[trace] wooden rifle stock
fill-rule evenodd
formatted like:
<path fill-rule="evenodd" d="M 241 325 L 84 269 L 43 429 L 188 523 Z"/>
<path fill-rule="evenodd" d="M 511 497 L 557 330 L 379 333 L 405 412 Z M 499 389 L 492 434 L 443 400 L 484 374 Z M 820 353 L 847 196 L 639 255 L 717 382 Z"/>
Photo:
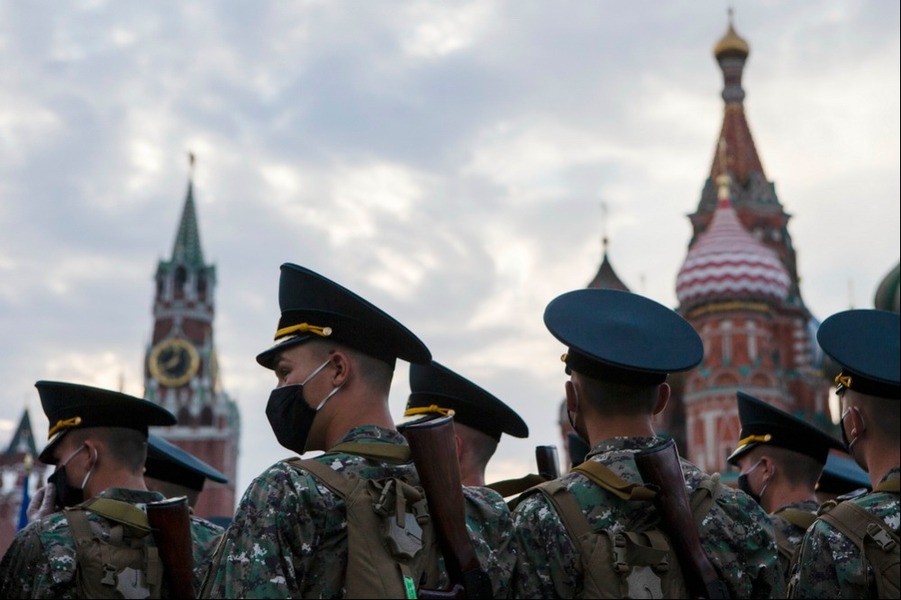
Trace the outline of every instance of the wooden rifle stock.
<path fill-rule="evenodd" d="M 429 417 L 404 425 L 399 428 L 408 441 L 421 484 L 425 492 L 431 518 L 441 547 L 452 586 L 450 590 L 420 590 L 420 598 L 491 598 L 493 594 L 490 581 L 482 569 L 466 528 L 465 506 L 455 440 L 452 415 Z"/>
<path fill-rule="evenodd" d="M 692 514 L 677 449 L 674 441 L 670 440 L 664 444 L 636 453 L 635 461 L 644 482 L 653 486 L 656 492 L 655 505 L 661 517 L 661 527 L 667 534 L 674 551 L 679 560 L 689 593 L 694 598 L 724 599 L 729 597 L 727 589 L 701 546 L 698 529 Z"/>
<path fill-rule="evenodd" d="M 548 481 L 556 479 L 560 477 L 559 463 L 558 456 L 557 447 L 553 445 L 538 445 L 535 449 L 537 468 L 538 466 L 538 475 Z"/>
<path fill-rule="evenodd" d="M 184 496 L 146 504 L 146 510 L 148 518 L 164 569 L 164 573 L 168 580 L 171 597 L 192 599 L 196 597 L 193 587 L 193 547 L 188 499 Z"/>

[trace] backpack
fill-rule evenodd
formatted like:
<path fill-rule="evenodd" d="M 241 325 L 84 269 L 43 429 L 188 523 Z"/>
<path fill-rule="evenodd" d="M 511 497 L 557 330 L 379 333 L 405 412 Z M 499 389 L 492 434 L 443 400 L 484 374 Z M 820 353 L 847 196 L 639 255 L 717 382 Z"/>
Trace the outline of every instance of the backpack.
<path fill-rule="evenodd" d="M 678 558 L 672 554 L 667 535 L 657 526 L 629 531 L 593 530 L 584 512 L 561 480 L 556 480 L 533 487 L 553 503 L 569 535 L 580 551 L 580 567 L 583 577 L 582 598 L 676 598 L 689 596 Z M 648 489 L 639 485 L 627 483 L 604 465 L 595 461 L 588 461 L 573 469 L 623 500 L 649 500 Z M 720 493 L 719 477 L 708 475 L 689 497 L 695 523 L 700 523 Z"/>
<path fill-rule="evenodd" d="M 430 521 L 426 497 L 421 488 L 409 484 L 399 478 L 366 479 L 352 473 L 341 473 L 316 460 L 295 458 L 286 463 L 306 471 L 344 500 L 346 507 L 348 556 L 345 583 L 345 593 L 347 598 L 416 598 L 419 588 L 438 589 L 440 572 L 438 568 L 440 554 L 433 526 Z M 359 444 L 367 449 L 353 452 L 379 458 L 388 458 L 373 449 L 380 444 Z"/>
<path fill-rule="evenodd" d="M 108 498 L 94 498 L 81 504 L 65 509 L 65 514 L 76 544 L 76 589 L 79 598 L 161 598 L 163 568 L 151 532 L 146 513 L 135 505 L 125 502 Z M 109 538 L 104 540 L 97 522 L 93 523 L 87 517 L 87 512 L 92 512 L 110 521 Z"/>
<path fill-rule="evenodd" d="M 894 532 L 884 521 L 853 502 L 847 501 L 836 505 L 821 514 L 820 518 L 849 538 L 859 548 L 862 560 L 873 569 L 879 598 L 898 598 L 901 593 L 901 586 L 899 582 L 901 570 L 901 550 L 898 533 Z M 894 479 L 877 486 L 873 491 L 899 494 L 899 479 Z"/>

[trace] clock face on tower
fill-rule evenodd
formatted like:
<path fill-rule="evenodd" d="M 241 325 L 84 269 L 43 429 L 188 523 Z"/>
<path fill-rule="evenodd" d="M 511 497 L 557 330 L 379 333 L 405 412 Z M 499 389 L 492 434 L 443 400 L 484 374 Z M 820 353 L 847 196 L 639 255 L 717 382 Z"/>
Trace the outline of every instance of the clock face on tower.
<path fill-rule="evenodd" d="M 162 341 L 152 348 L 149 357 L 149 369 L 152 376 L 163 385 L 170 387 L 178 387 L 187 383 L 196 372 L 199 366 L 200 360 L 199 354 L 193 344 L 182 338 L 173 338 Z"/>

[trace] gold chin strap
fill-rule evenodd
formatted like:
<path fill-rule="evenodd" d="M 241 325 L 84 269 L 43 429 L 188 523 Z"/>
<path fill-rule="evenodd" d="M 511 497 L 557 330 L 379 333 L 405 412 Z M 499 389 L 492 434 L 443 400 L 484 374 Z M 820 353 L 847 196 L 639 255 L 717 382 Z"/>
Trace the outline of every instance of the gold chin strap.
<path fill-rule="evenodd" d="M 274 338 L 276 340 L 293 333 L 300 332 L 312 333 L 322 337 L 329 337 L 332 333 L 332 328 L 327 326 L 317 326 L 306 323 L 301 323 L 299 324 L 285 327 L 276 331 Z"/>
<path fill-rule="evenodd" d="M 763 435 L 750 435 L 738 441 L 737 447 L 741 447 L 747 444 L 756 442 L 760 442 L 765 443 L 771 441 L 773 435 L 769 434 Z"/>
<path fill-rule="evenodd" d="M 441 407 L 437 405 L 433 404 L 426 407 L 415 407 L 406 409 L 404 416 L 405 417 L 413 416 L 421 414 L 437 413 L 446 416 L 452 416 L 456 413 L 453 409 Z"/>
<path fill-rule="evenodd" d="M 48 433 L 48 438 L 50 438 L 56 433 L 61 430 L 79 426 L 81 424 L 82 420 L 81 416 L 77 416 L 72 418 L 63 420 L 58 420 L 55 425 L 51 427 Z"/>
<path fill-rule="evenodd" d="M 851 389 L 852 388 L 853 378 L 849 375 L 842 373 L 840 373 L 833 378 L 837 388 L 836 392 L 839 392 L 846 388 Z"/>

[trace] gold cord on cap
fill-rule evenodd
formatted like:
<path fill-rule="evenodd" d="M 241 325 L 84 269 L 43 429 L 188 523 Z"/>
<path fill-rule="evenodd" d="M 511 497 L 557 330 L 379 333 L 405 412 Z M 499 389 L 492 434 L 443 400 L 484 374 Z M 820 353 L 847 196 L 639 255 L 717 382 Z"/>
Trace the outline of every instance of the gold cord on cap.
<path fill-rule="evenodd" d="M 55 433 L 63 429 L 65 429 L 79 426 L 81 424 L 82 420 L 81 416 L 77 416 L 72 418 L 63 420 L 58 420 L 55 425 L 51 427 L 48 433 L 48 438 L 52 437 Z"/>
<path fill-rule="evenodd" d="M 760 442 L 764 443 L 769 442 L 772 438 L 772 434 L 767 434 L 763 435 L 750 435 L 738 441 L 737 447 L 741 447 L 747 444 L 756 442 Z"/>
<path fill-rule="evenodd" d="M 301 323 L 296 325 L 285 327 L 276 331 L 274 338 L 276 340 L 296 332 L 308 332 L 323 337 L 329 337 L 332 333 L 332 328 L 327 326 L 317 326 L 306 323 Z"/>
<path fill-rule="evenodd" d="M 404 417 L 414 416 L 419 414 L 436 413 L 445 416 L 452 416 L 456 413 L 453 409 L 441 407 L 437 405 L 433 404 L 426 407 L 412 407 L 405 410 Z"/>
<path fill-rule="evenodd" d="M 850 389 L 852 388 L 853 379 L 851 375 L 847 375 L 842 372 L 835 376 L 834 381 L 838 390 L 835 391 L 839 392 L 843 391 L 845 388 Z"/>

